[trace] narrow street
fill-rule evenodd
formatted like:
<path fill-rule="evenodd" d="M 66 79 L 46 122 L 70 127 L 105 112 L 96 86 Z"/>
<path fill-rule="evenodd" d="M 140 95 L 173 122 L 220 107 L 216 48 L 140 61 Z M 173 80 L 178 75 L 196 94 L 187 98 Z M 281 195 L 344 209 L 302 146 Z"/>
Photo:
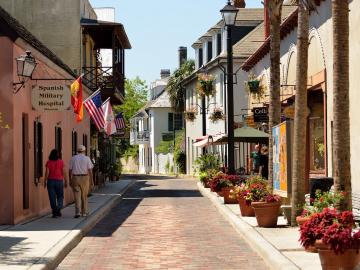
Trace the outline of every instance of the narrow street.
<path fill-rule="evenodd" d="M 136 182 L 128 191 L 121 202 L 112 209 L 110 213 L 93 228 L 59 265 L 58 269 L 199 269 L 268 269 L 263 261 L 236 232 L 231 226 L 220 214 L 208 199 L 201 196 L 196 187 L 196 180 L 175 179 L 155 176 L 138 176 Z"/>

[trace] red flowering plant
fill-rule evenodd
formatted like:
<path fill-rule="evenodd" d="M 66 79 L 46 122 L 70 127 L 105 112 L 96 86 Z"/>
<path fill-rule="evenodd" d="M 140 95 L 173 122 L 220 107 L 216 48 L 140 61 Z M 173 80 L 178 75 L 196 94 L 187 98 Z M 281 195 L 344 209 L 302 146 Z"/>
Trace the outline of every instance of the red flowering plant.
<path fill-rule="evenodd" d="M 211 191 L 216 192 L 221 191 L 222 188 L 229 187 L 233 187 L 241 183 L 241 179 L 239 176 L 235 175 L 230 175 L 220 172 L 219 172 L 209 181 L 209 185 L 211 189 Z"/>
<path fill-rule="evenodd" d="M 339 212 L 335 209 L 325 208 L 322 212 L 313 214 L 308 221 L 301 225 L 300 230 L 300 238 L 299 240 L 304 247 L 307 248 L 314 245 L 317 240 L 322 240 L 322 243 L 326 245 L 337 254 L 340 253 L 344 253 L 348 249 L 355 249 L 358 251 L 360 247 L 360 231 L 353 233 L 353 228 L 355 227 L 355 223 L 353 213 L 350 211 Z"/>
<path fill-rule="evenodd" d="M 251 205 L 252 202 L 276 202 L 280 201 L 280 197 L 276 195 L 272 195 L 268 188 L 268 184 L 266 180 L 259 176 L 253 176 L 246 180 L 245 183 L 237 187 L 231 192 L 231 196 L 234 197 L 241 197 L 245 199 L 247 205 Z"/>

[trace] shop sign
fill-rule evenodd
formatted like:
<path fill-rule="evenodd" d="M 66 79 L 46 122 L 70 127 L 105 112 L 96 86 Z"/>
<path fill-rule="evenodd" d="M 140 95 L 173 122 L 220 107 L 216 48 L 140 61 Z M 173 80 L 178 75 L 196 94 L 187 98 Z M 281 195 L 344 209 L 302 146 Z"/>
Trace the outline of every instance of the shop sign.
<path fill-rule="evenodd" d="M 268 108 L 266 107 L 255 107 L 254 109 L 253 107 L 254 121 L 254 122 L 267 123 L 268 121 Z"/>
<path fill-rule="evenodd" d="M 69 86 L 65 85 L 48 85 L 44 86 L 42 85 L 33 86 L 32 93 L 32 106 L 34 110 L 39 111 L 64 111 L 70 109 L 70 91 Z"/>
<path fill-rule="evenodd" d="M 295 115 L 295 107 L 296 106 L 292 105 L 290 106 L 289 106 L 283 109 L 283 113 L 286 119 L 294 119 Z"/>

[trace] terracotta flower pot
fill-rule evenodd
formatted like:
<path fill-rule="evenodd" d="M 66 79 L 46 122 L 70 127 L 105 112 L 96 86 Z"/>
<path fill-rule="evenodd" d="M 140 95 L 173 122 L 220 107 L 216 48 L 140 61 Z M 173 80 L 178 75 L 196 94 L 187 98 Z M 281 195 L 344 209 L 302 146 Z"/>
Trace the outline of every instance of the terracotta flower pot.
<path fill-rule="evenodd" d="M 349 249 L 342 253 L 337 254 L 326 245 L 320 240 L 317 240 L 315 245 L 318 250 L 321 263 L 323 270 L 330 270 L 334 269 L 351 270 L 356 269 L 357 266 L 360 265 L 360 252 L 358 252 L 354 249 Z"/>
<path fill-rule="evenodd" d="M 224 203 L 227 204 L 236 204 L 238 203 L 236 198 L 231 198 L 230 195 L 230 191 L 234 188 L 230 187 L 225 187 L 227 188 L 222 188 L 222 192 L 224 199 Z"/>
<path fill-rule="evenodd" d="M 306 217 L 298 216 L 297 215 L 296 220 L 297 224 L 300 226 L 310 219 L 310 216 L 304 216 Z"/>
<path fill-rule="evenodd" d="M 242 216 L 251 216 L 251 217 L 255 216 L 254 208 L 250 205 L 246 204 L 246 200 L 244 198 L 239 196 L 238 198 L 239 208 L 240 206 L 240 211 Z"/>
<path fill-rule="evenodd" d="M 255 214 L 257 221 L 259 227 L 276 227 L 279 214 L 279 210 L 281 205 L 281 202 L 273 202 L 269 203 L 265 202 L 252 202 L 251 205 L 254 208 Z"/>
<path fill-rule="evenodd" d="M 224 192 L 220 191 L 215 192 L 219 195 L 217 196 L 223 197 L 223 193 Z"/>

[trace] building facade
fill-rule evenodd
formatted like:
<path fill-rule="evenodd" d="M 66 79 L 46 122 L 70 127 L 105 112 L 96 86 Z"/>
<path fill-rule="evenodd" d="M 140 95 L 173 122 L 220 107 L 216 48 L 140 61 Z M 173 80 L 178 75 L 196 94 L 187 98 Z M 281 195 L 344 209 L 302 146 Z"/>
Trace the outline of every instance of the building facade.
<path fill-rule="evenodd" d="M 173 113 L 167 92 L 165 90 L 170 72 L 169 70 L 163 70 L 161 74 L 162 79 L 158 80 L 151 84 L 150 89 L 150 101 L 138 112 L 134 116 L 131 120 L 130 143 L 133 145 L 139 145 L 139 158 L 138 162 L 139 166 L 139 173 L 151 173 L 162 174 L 169 173 L 171 167 L 174 168 L 173 157 L 172 151 L 169 148 L 169 153 L 158 153 L 156 150 L 161 141 L 173 141 L 176 132 L 183 129 L 183 118 L 182 114 Z"/>
<path fill-rule="evenodd" d="M 18 22 L 0 7 L 0 68 L 0 108 L 1 113 L 0 132 L 0 179 L 2 187 L 0 191 L 0 224 L 15 224 L 50 212 L 47 190 L 43 186 L 43 180 L 47 158 L 51 150 L 55 148 L 60 152 L 67 167 L 71 157 L 76 150 L 76 142 L 88 146 L 90 142 L 90 122 L 88 114 L 81 123 L 77 123 L 74 115 L 70 108 L 70 85 L 76 78 L 76 73 Z M 30 51 L 37 63 L 35 70 L 31 78 L 26 80 L 23 87 L 16 84 L 22 79 L 17 76 L 17 63 L 16 59 L 26 51 Z M 67 205 L 73 201 L 72 189 L 66 188 L 64 202 Z M 83 91 L 83 99 L 91 93 L 85 85 Z M 54 97 L 54 91 L 60 96 Z M 60 100 L 60 104 L 54 104 Z M 38 91 L 42 92 L 37 96 Z"/>
<path fill-rule="evenodd" d="M 227 58 L 226 49 L 226 32 L 222 21 L 220 21 L 196 41 L 192 46 L 195 50 L 195 71 L 192 75 L 185 79 L 183 83 L 186 88 L 186 110 L 196 110 L 196 117 L 194 121 L 186 120 L 186 132 L 187 174 L 195 174 L 194 161 L 203 153 L 203 149 L 194 145 L 198 139 L 204 136 L 210 136 L 225 135 L 227 132 L 227 122 L 226 118 L 227 112 L 226 67 Z M 237 126 L 241 126 L 248 107 L 248 94 L 245 90 L 243 81 L 247 80 L 247 72 L 242 72 L 240 68 L 244 62 L 260 45 L 264 39 L 263 30 L 263 21 L 264 13 L 263 9 L 243 8 L 239 8 L 235 26 L 232 30 L 233 36 L 234 82 L 234 96 L 230 98 L 234 101 L 234 121 Z M 215 95 L 205 99 L 205 104 L 204 109 L 201 98 L 197 93 L 198 75 L 202 73 L 212 74 L 215 79 Z M 245 159 L 240 153 L 244 153 L 243 145 L 238 144 L 235 149 L 235 162 L 236 168 L 244 167 Z M 222 145 L 211 148 L 218 154 L 222 164 L 226 167 L 227 157 L 227 145 Z M 216 122 L 212 122 L 209 118 L 214 109 L 219 109 L 223 111 L 225 118 Z M 204 129 L 203 122 L 203 111 L 206 115 L 206 124 Z"/>
<path fill-rule="evenodd" d="M 333 176 L 332 155 L 332 146 L 333 98 L 333 38 L 331 0 L 317 1 L 317 11 L 310 14 L 309 32 L 308 67 L 308 107 L 303 109 L 308 110 L 307 131 L 307 154 L 307 189 L 311 178 L 328 177 Z M 297 12 L 295 11 L 281 25 L 281 78 L 282 120 L 292 119 L 294 110 L 296 73 L 296 62 L 297 52 L 296 48 L 297 36 Z M 360 113 L 358 104 L 360 100 L 360 96 L 357 90 L 357 70 L 359 70 L 359 62 L 350 60 L 350 124 L 351 146 L 351 165 L 352 185 L 355 208 L 360 208 L 357 202 L 360 195 L 360 185 L 357 180 L 360 175 L 360 171 L 357 164 L 360 148 L 358 137 L 360 125 L 356 116 Z M 267 40 L 246 62 L 243 66 L 243 70 L 254 73 L 268 89 L 270 72 L 269 45 Z M 358 29 L 360 3 L 356 1 L 350 1 L 350 59 L 358 59 L 360 55 L 360 46 L 358 42 L 360 33 Z M 269 101 L 265 92 L 265 97 L 261 102 L 266 105 Z M 251 100 L 249 105 L 251 109 Z"/>

